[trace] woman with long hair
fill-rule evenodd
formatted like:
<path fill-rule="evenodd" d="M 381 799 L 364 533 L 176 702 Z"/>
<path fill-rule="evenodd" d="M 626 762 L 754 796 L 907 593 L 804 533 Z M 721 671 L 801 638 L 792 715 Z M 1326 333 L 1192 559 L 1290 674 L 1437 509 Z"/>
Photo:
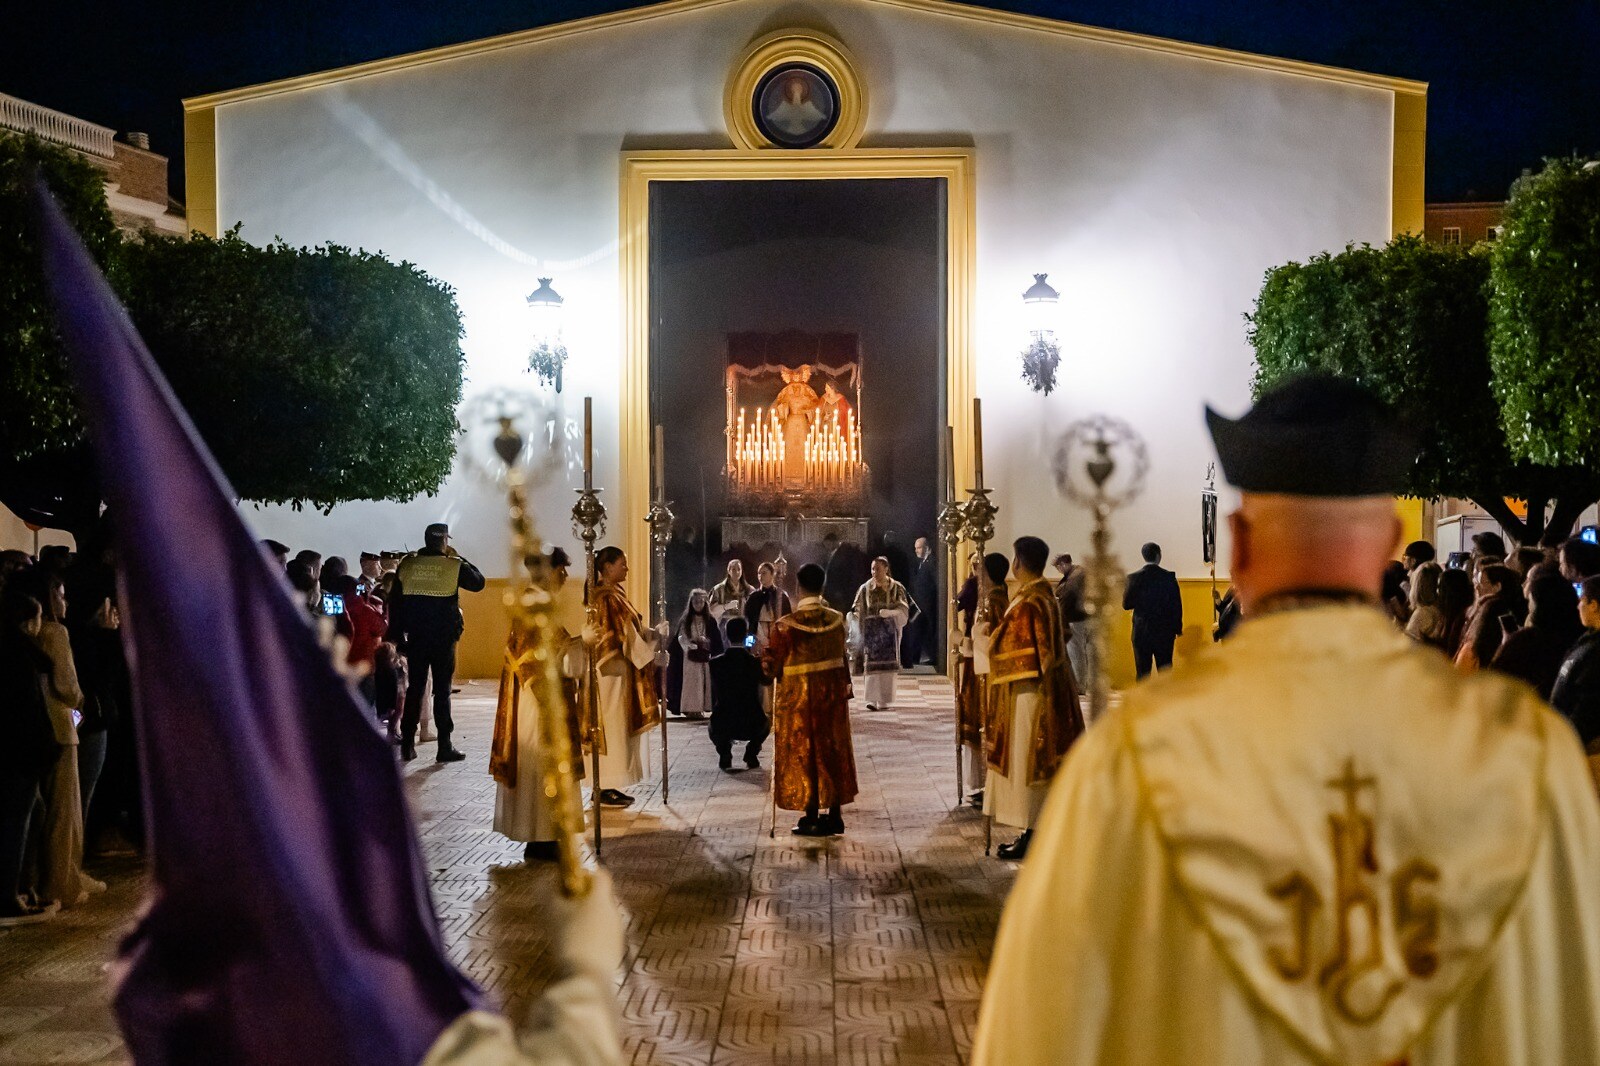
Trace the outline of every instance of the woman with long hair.
<path fill-rule="evenodd" d="M 1529 608 L 1527 625 L 1507 637 L 1492 660 L 1490 668 L 1527 681 L 1547 702 L 1566 656 L 1582 634 L 1584 628 L 1579 616 L 1578 597 L 1572 585 L 1556 572 L 1534 577 L 1528 583 Z"/>
<path fill-rule="evenodd" d="M 1439 638 L 1427 642 L 1441 650 L 1449 657 L 1454 659 L 1464 636 L 1474 598 L 1472 580 L 1466 571 L 1458 569 L 1443 569 L 1439 576 L 1438 583 L 1437 607 L 1442 620 Z"/>
<path fill-rule="evenodd" d="M 1445 619 L 1438 606 L 1440 577 L 1444 569 L 1437 563 L 1430 561 L 1418 565 L 1410 575 L 1408 596 L 1409 602 L 1409 615 L 1405 629 L 1407 635 L 1420 642 L 1433 643 L 1444 637 Z"/>

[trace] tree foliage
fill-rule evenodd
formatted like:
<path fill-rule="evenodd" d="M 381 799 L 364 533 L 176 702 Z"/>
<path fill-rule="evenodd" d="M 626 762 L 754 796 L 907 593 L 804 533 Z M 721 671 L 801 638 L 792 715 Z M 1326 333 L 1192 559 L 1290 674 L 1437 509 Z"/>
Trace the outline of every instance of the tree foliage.
<path fill-rule="evenodd" d="M 1600 465 L 1600 167 L 1572 158 L 1549 161 L 1541 172 L 1524 176 L 1515 183 L 1492 258 L 1492 308 L 1490 318 L 1490 350 L 1494 386 L 1511 452 L 1519 457 L 1550 466 L 1565 464 Z"/>
<path fill-rule="evenodd" d="M 34 458 L 72 446 L 79 441 L 78 415 L 66 377 L 63 355 L 40 268 L 40 252 L 30 220 L 28 189 L 32 173 L 41 175 L 101 268 L 114 271 L 121 240 L 106 202 L 103 172 L 80 156 L 35 138 L 0 133 L 0 455 L 14 459 Z"/>
<path fill-rule="evenodd" d="M 1489 264 L 1482 254 L 1428 244 L 1416 236 L 1402 236 L 1382 248 L 1355 246 L 1270 270 L 1249 321 L 1249 338 L 1256 351 L 1255 394 L 1296 371 L 1318 369 L 1364 383 L 1392 406 L 1417 434 L 1422 448 L 1405 492 L 1424 499 L 1451 496 L 1471 499 L 1493 515 L 1513 538 L 1524 544 L 1566 535 L 1578 512 L 1569 510 L 1576 501 L 1591 502 L 1600 492 L 1594 472 L 1580 467 L 1552 468 L 1514 459 L 1500 426 L 1500 410 L 1491 386 L 1487 334 Z M 1506 496 L 1528 501 L 1526 520 L 1511 511 Z M 1553 498 L 1559 503 L 1548 525 L 1544 511 Z"/>
<path fill-rule="evenodd" d="M 330 244 L 310 250 L 278 243 L 256 248 L 231 232 L 220 238 L 151 238 L 125 248 L 123 297 L 140 332 L 238 493 L 249 500 L 328 507 L 355 498 L 405 500 L 437 488 L 450 470 L 462 380 L 461 323 L 452 290 L 414 266 Z"/>
<path fill-rule="evenodd" d="M 232 232 L 219 239 L 154 236 L 124 242 L 106 206 L 103 173 L 74 154 L 31 140 L 0 136 L 0 496 L 23 516 L 46 525 L 80 526 L 97 512 L 99 499 L 28 223 L 26 175 L 37 166 L 109 276 L 161 368 L 236 491 L 245 499 L 322 507 L 356 499 L 406 499 L 437 489 L 451 468 L 462 379 L 461 320 L 452 289 L 410 264 L 330 244 L 318 248 L 254 247 Z"/>

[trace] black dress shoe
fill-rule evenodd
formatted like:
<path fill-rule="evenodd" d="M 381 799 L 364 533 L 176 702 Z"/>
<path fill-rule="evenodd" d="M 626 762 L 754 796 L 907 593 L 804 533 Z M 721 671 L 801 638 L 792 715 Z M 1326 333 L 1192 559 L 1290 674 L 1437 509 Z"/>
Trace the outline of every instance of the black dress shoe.
<path fill-rule="evenodd" d="M 791 831 L 793 835 L 805 837 L 822 837 L 828 835 L 823 825 L 823 819 L 810 816 L 803 816 L 798 823 Z"/>
<path fill-rule="evenodd" d="M 402 761 L 408 762 L 413 760 L 417 757 L 414 744 L 413 742 L 402 739 L 400 756 Z"/>
<path fill-rule="evenodd" d="M 842 835 L 845 831 L 845 825 L 841 814 L 835 813 L 831 813 L 820 816 L 819 824 L 825 835 Z"/>
<path fill-rule="evenodd" d="M 436 761 L 440 763 L 446 763 L 463 761 L 466 757 L 464 753 L 452 747 L 443 747 L 437 752 Z"/>
<path fill-rule="evenodd" d="M 526 843 L 524 851 L 524 858 L 525 862 L 548 861 L 555 861 L 559 859 L 559 845 L 554 841 L 535 841 Z"/>
<path fill-rule="evenodd" d="M 719 754 L 719 769 L 725 772 L 733 772 L 732 758 L 731 753 Z"/>
<path fill-rule="evenodd" d="M 751 770 L 758 770 L 762 767 L 758 756 L 752 754 L 745 757 L 745 766 Z"/>
<path fill-rule="evenodd" d="M 999 846 L 996 853 L 998 858 L 1007 861 L 1020 861 L 1025 858 L 1031 839 L 1032 830 L 1026 830 L 1011 843 Z"/>
<path fill-rule="evenodd" d="M 984 801 L 984 790 L 980 789 L 971 794 L 968 801 L 970 805 L 975 808 L 981 809 Z"/>
<path fill-rule="evenodd" d="M 635 801 L 634 797 L 615 789 L 602 789 L 600 796 L 600 802 L 602 806 L 624 807 L 632 805 Z"/>

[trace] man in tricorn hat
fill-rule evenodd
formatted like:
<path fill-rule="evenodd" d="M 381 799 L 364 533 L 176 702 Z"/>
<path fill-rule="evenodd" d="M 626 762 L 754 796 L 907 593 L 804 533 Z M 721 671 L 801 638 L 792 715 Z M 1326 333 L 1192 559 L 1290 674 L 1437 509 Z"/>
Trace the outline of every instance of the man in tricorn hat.
<path fill-rule="evenodd" d="M 453 726 L 450 699 L 457 645 L 464 628 L 459 602 L 459 591 L 479 592 L 486 586 L 485 578 L 475 566 L 460 556 L 450 544 L 448 525 L 434 522 L 425 528 L 425 547 L 401 561 L 390 597 L 390 630 L 407 659 L 409 680 L 402 723 L 402 759 L 414 760 L 416 731 L 420 720 L 423 686 L 431 679 L 433 716 L 438 736 L 436 761 L 453 763 L 466 757 L 451 745 Z"/>
<path fill-rule="evenodd" d="M 1207 415 L 1225 475 L 1243 494 L 1231 523 L 1232 579 L 1246 617 L 1231 639 L 1136 690 L 1079 741 L 1054 782 L 1028 862 L 1006 907 L 987 983 L 972 1061 L 981 1065 L 1179 1063 L 1194 1066 L 1595 1062 L 1600 1040 L 1600 811 L 1574 732 L 1522 685 L 1484 673 L 1464 678 L 1433 652 L 1408 643 L 1377 607 L 1382 571 L 1401 533 L 1392 499 L 1416 453 L 1387 411 L 1360 385 L 1308 374 L 1268 391 L 1242 419 Z"/>

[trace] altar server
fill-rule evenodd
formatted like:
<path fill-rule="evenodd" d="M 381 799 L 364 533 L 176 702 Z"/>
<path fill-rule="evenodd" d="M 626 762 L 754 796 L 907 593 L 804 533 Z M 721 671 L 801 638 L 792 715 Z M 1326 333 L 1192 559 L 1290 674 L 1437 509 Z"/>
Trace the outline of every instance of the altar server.
<path fill-rule="evenodd" d="M 1049 785 L 1068 750 L 1084 730 L 1077 689 L 1066 654 L 1063 628 L 1053 588 L 1043 573 L 1049 557 L 1048 546 L 1038 537 L 1024 536 L 1015 541 L 1012 568 L 1019 588 L 993 624 L 992 635 L 987 639 L 986 718 L 985 743 L 988 773 L 983 810 L 998 823 L 1022 830 L 1016 840 L 997 849 L 1000 859 L 1022 860 L 1026 855 Z"/>
<path fill-rule="evenodd" d="M 600 779 L 592 785 L 601 789 L 600 803 L 610 806 L 629 806 L 635 798 L 619 789 L 640 783 L 645 777 L 644 733 L 660 724 L 658 697 L 661 670 L 657 660 L 663 634 L 647 627 L 622 586 L 629 573 L 628 561 L 621 548 L 606 546 L 595 555 L 598 583 L 591 595 L 593 621 L 584 628 L 583 639 L 597 664 L 600 731 L 594 742 L 600 749 Z"/>
<path fill-rule="evenodd" d="M 1223 470 L 1243 496 L 1231 519 L 1233 580 L 1245 618 L 1228 641 L 1207 648 L 1182 669 L 1136 688 L 1080 741 L 1054 784 L 1029 861 L 1006 907 L 989 974 L 972 1061 L 1009 1066 L 1181 1062 L 1189 1066 L 1546 1064 L 1600 1062 L 1600 817 L 1581 747 L 1569 726 L 1520 683 L 1487 671 L 1466 677 L 1398 632 L 1378 604 L 1383 568 L 1400 541 L 1393 501 L 1417 452 L 1380 403 L 1360 385 L 1309 374 L 1277 386 L 1238 421 L 1207 413 Z"/>
<path fill-rule="evenodd" d="M 893 703 L 896 679 L 901 668 L 899 652 L 900 639 L 911 613 L 911 601 L 905 586 L 891 577 L 888 559 L 880 555 L 871 562 L 871 577 L 857 589 L 853 609 L 861 631 L 864 650 L 865 697 L 868 710 L 885 709 Z"/>
<path fill-rule="evenodd" d="M 794 611 L 775 623 L 764 664 L 777 689 L 774 704 L 774 799 L 779 808 L 806 812 L 792 832 L 800 836 L 826 836 L 844 833 L 842 807 L 856 798 L 857 786 L 849 714 L 852 691 L 848 666 L 843 615 L 827 606 L 822 597 L 825 573 L 819 565 L 806 564 L 796 573 L 800 599 Z"/>
<path fill-rule="evenodd" d="M 534 579 L 551 598 L 551 630 L 546 634 L 518 630 L 509 640 L 502 672 L 488 769 L 497 783 L 493 830 L 525 844 L 524 856 L 528 861 L 557 859 L 554 813 L 545 794 L 539 745 L 538 691 L 543 664 L 532 657 L 540 639 L 560 663 L 563 702 L 576 776 L 583 776 L 581 711 L 578 697 L 584 650 L 580 638 L 584 623 L 581 584 L 569 580 L 570 557 L 557 546 L 544 561 L 535 558 L 530 566 Z"/>
<path fill-rule="evenodd" d="M 1008 604 L 1006 578 L 1010 568 L 1009 560 L 999 552 L 980 557 L 975 551 L 972 556 L 973 575 L 963 589 L 957 605 L 962 614 L 964 631 L 958 658 L 958 703 L 961 739 L 967 758 L 966 777 L 973 789 L 973 804 L 982 806 L 987 763 L 983 745 L 987 682 L 990 669 L 990 632 L 1004 615 Z M 986 581 L 979 581 L 980 569 Z M 980 598 L 980 586 L 987 589 Z"/>

